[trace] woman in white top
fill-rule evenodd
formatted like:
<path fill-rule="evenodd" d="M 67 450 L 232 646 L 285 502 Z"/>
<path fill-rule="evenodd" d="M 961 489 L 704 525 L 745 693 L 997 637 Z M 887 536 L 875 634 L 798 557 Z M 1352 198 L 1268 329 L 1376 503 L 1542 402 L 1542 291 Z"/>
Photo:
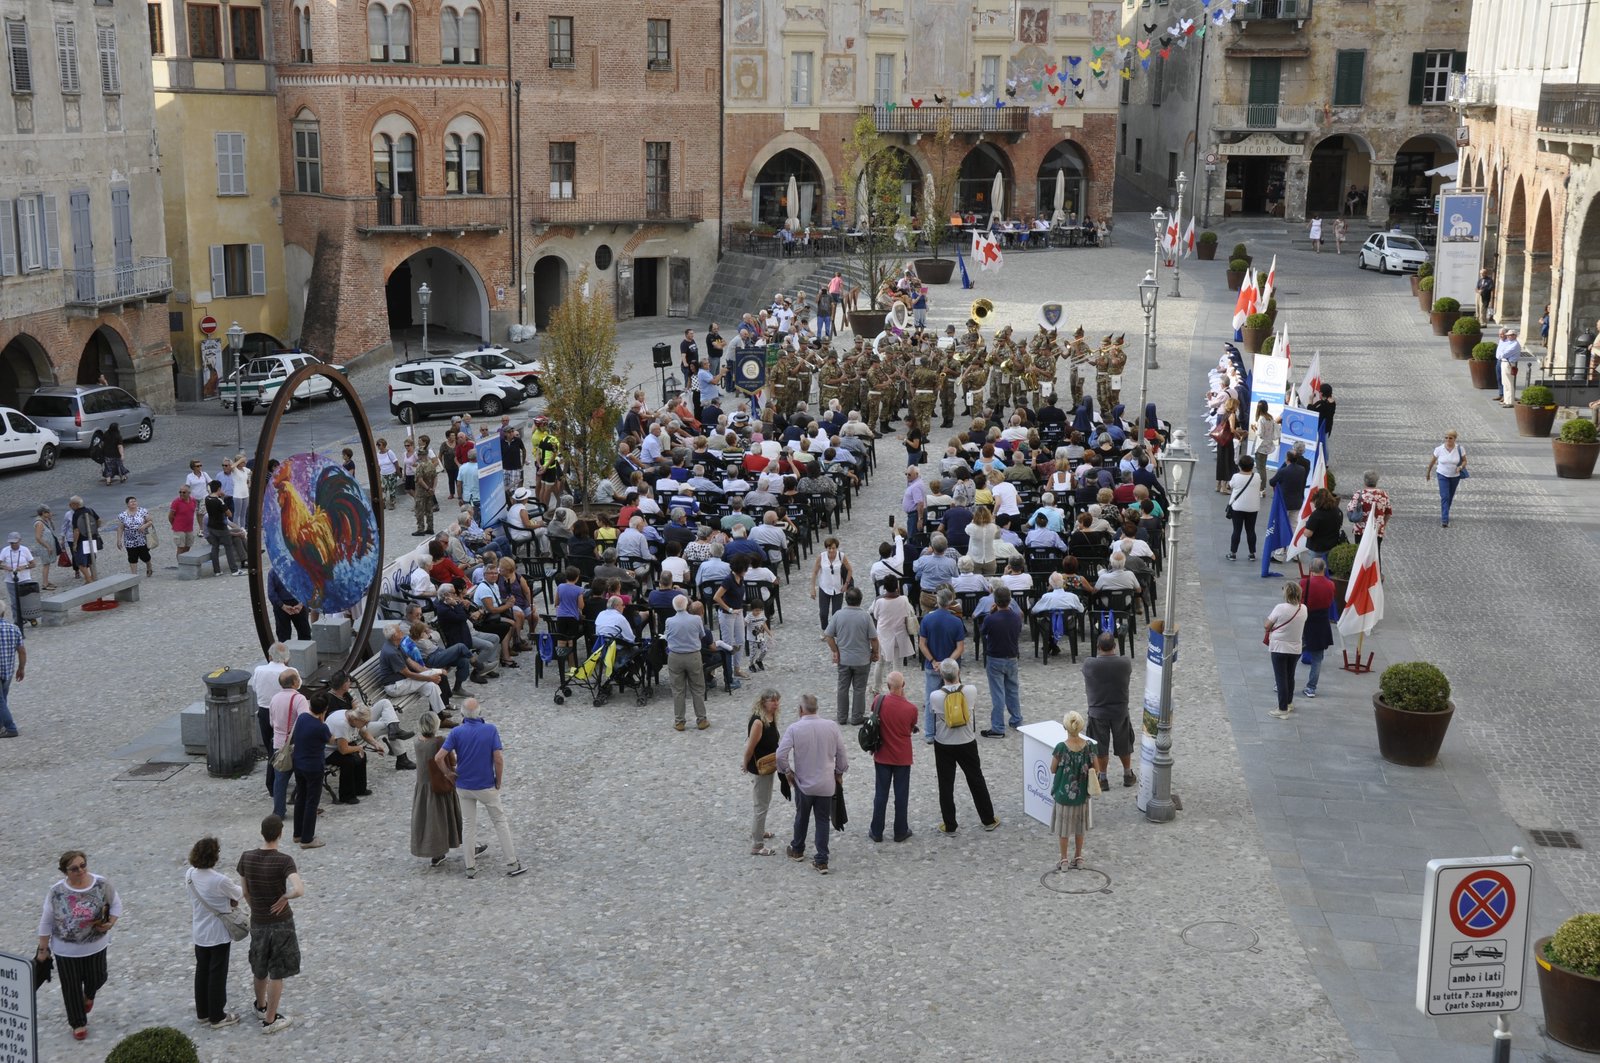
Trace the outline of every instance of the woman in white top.
<path fill-rule="evenodd" d="M 1266 474 L 1269 456 L 1277 453 L 1279 441 L 1279 426 L 1270 413 L 1266 401 L 1262 400 L 1257 403 L 1254 428 L 1255 440 L 1255 464 L 1261 491 L 1266 491 Z"/>
<path fill-rule="evenodd" d="M 824 552 L 815 556 L 810 584 L 810 596 L 819 603 L 820 626 L 825 629 L 832 614 L 842 607 L 845 590 L 853 576 L 852 566 L 842 553 L 837 538 L 831 536 L 826 539 Z"/>
<path fill-rule="evenodd" d="M 52 885 L 45 899 L 38 929 L 36 963 L 54 955 L 58 980 L 72 1035 L 78 1041 L 87 1039 L 87 1016 L 108 976 L 106 957 L 110 932 L 122 914 L 122 900 L 110 881 L 87 870 L 87 855 L 78 849 L 62 853 L 57 865 L 65 877 Z"/>
<path fill-rule="evenodd" d="M 884 578 L 881 593 L 870 608 L 869 613 L 875 623 L 880 649 L 879 659 L 873 673 L 870 690 L 874 697 L 883 691 L 886 674 L 900 667 L 904 659 L 917 653 L 912 633 L 916 625 L 915 613 L 909 599 L 902 594 L 900 580 L 892 576 Z"/>
<path fill-rule="evenodd" d="M 1283 593 L 1284 602 L 1274 607 L 1264 623 L 1264 634 L 1271 658 L 1277 694 L 1277 709 L 1269 714 L 1275 718 L 1285 719 L 1293 712 L 1292 700 L 1295 682 L 1295 668 L 1302 650 L 1302 635 L 1308 614 L 1302 602 L 1299 584 L 1286 580 Z"/>
<path fill-rule="evenodd" d="M 250 495 L 251 471 L 247 463 L 247 456 L 241 452 L 234 460 L 231 484 L 227 485 L 233 502 L 233 517 L 238 524 L 246 524 L 248 517 L 248 507 Z"/>
<path fill-rule="evenodd" d="M 991 510 L 986 506 L 977 506 L 967 528 L 968 546 L 966 557 L 972 561 L 974 571 L 986 576 L 993 575 L 996 562 L 995 544 L 999 534 L 999 527 L 995 524 Z"/>
<path fill-rule="evenodd" d="M 1073 493 L 1072 458 L 1068 447 L 1059 447 L 1055 452 L 1055 468 L 1052 472 L 1047 484 L 1047 490 L 1062 499 L 1070 499 Z"/>
<path fill-rule="evenodd" d="M 1425 475 L 1425 479 L 1436 476 L 1440 495 L 1441 527 L 1449 527 L 1451 507 L 1461 478 L 1465 475 L 1466 459 L 1464 451 L 1458 444 L 1457 431 L 1451 430 L 1444 435 L 1444 443 L 1432 452 Z"/>
<path fill-rule="evenodd" d="M 215 837 L 207 836 L 196 842 L 189 853 L 190 868 L 185 872 L 185 884 L 191 905 L 192 933 L 196 962 L 194 989 L 196 1012 L 199 1020 L 217 1029 L 239 1023 L 238 1014 L 226 1011 L 226 987 L 232 938 L 221 916 L 242 902 L 243 892 L 241 886 L 216 870 L 221 847 Z"/>
<path fill-rule="evenodd" d="M 398 456 L 389 448 L 386 439 L 380 437 L 376 442 L 376 455 L 384 492 L 385 505 L 391 509 L 395 507 L 400 490 L 400 464 Z"/>
<path fill-rule="evenodd" d="M 1232 533 L 1229 552 L 1224 556 L 1231 561 L 1235 560 L 1242 532 L 1247 537 L 1250 561 L 1255 561 L 1257 545 L 1256 522 L 1261 502 L 1260 478 L 1254 459 L 1247 455 L 1240 458 L 1239 465 L 1240 471 L 1233 475 L 1229 482 L 1228 508 L 1232 522 Z"/>

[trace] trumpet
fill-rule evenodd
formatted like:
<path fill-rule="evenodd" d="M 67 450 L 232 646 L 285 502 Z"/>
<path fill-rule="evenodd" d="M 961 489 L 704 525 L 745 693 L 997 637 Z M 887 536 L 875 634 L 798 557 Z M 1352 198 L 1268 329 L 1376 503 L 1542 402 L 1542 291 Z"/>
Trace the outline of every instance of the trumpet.
<path fill-rule="evenodd" d="M 994 305 L 991 300 L 983 297 L 972 302 L 970 310 L 970 317 L 981 324 L 994 312 Z"/>

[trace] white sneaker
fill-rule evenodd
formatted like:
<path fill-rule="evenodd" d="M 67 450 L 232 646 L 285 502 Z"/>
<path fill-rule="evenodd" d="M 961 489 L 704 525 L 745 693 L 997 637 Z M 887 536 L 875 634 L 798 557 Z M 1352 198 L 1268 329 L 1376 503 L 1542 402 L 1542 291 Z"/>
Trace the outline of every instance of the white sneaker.
<path fill-rule="evenodd" d="M 239 1016 L 234 1013 L 226 1013 L 222 1018 L 215 1022 L 209 1024 L 211 1029 L 220 1029 L 237 1024 L 239 1021 Z"/>
<path fill-rule="evenodd" d="M 275 1034 L 290 1027 L 292 1023 L 288 1016 L 279 1014 L 272 1023 L 262 1022 L 262 1032 L 265 1034 Z"/>
<path fill-rule="evenodd" d="M 1281 719 L 1289 718 L 1292 714 L 1292 707 L 1287 709 L 1270 711 L 1269 715 L 1274 718 Z"/>

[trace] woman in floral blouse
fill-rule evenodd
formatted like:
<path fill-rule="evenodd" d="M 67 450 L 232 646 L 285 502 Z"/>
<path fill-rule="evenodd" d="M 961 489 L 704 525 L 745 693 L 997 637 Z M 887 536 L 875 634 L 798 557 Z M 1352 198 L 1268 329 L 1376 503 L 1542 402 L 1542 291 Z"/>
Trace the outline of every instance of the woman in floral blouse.
<path fill-rule="evenodd" d="M 1061 858 L 1057 870 L 1081 868 L 1084 836 L 1091 827 L 1091 811 L 1089 803 L 1089 776 L 1093 745 L 1084 735 L 1085 719 L 1081 712 L 1073 711 L 1066 714 L 1063 722 L 1068 734 L 1066 741 L 1057 744 L 1053 752 L 1052 767 L 1054 778 L 1052 793 L 1055 801 L 1052 818 L 1052 830 L 1059 840 Z M 1074 852 L 1069 862 L 1067 853 L 1069 836 L 1074 840 Z"/>

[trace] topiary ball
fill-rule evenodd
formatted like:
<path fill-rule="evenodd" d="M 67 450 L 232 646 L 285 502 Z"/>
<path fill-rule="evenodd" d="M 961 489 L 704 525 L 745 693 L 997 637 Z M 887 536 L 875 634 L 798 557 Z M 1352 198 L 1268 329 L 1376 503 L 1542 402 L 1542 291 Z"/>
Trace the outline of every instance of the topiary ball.
<path fill-rule="evenodd" d="M 175 1028 L 162 1026 L 143 1029 L 122 1039 L 106 1057 L 105 1063 L 199 1063 L 199 1057 L 195 1046 L 190 1038 Z"/>
<path fill-rule="evenodd" d="M 1600 977 L 1600 913 L 1585 913 L 1572 916 L 1563 923 L 1546 947 L 1547 957 L 1562 967 L 1593 977 Z"/>
<path fill-rule="evenodd" d="M 1451 690 L 1449 681 L 1437 667 L 1425 662 L 1405 662 L 1392 665 L 1383 672 L 1379 685 L 1379 695 L 1386 704 L 1393 708 L 1414 712 L 1442 712 L 1448 709 Z"/>

